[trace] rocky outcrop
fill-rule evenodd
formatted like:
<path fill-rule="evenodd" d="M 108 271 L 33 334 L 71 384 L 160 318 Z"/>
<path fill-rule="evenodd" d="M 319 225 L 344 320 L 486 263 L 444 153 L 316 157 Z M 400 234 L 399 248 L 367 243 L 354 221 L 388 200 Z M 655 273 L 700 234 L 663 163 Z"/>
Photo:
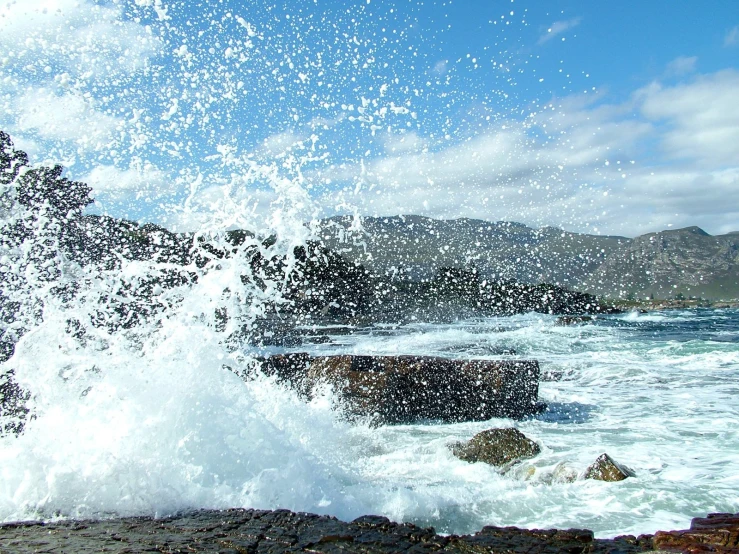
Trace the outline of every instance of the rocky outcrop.
<path fill-rule="evenodd" d="M 342 410 L 351 418 L 368 418 L 377 423 L 405 423 L 423 420 L 434 420 L 447 422 L 480 421 L 496 417 L 522 418 L 537 412 L 543 407 L 538 403 L 539 364 L 535 361 L 513 360 L 458 360 L 419 356 L 327 356 L 311 357 L 306 353 L 271 356 L 260 361 L 260 370 L 287 383 L 309 399 L 316 388 L 325 383 L 333 386 Z"/>
<path fill-rule="evenodd" d="M 500 466 L 521 460 L 531 458 L 539 454 L 541 450 L 538 444 L 528 438 L 518 430 L 514 428 L 488 429 L 477 434 L 466 443 L 459 443 L 452 445 L 452 451 L 455 456 L 470 463 L 481 462 L 496 466 Z"/>
<path fill-rule="evenodd" d="M 14 371 L 11 370 L 3 374 L 0 374 L 0 436 L 11 434 L 17 435 L 21 433 L 29 416 L 29 410 L 26 404 L 31 395 L 22 389 L 14 380 Z"/>
<path fill-rule="evenodd" d="M 591 295 L 567 289 L 561 286 L 547 283 L 532 284 L 500 279 L 484 279 L 476 269 L 444 267 L 429 281 L 413 281 L 406 277 L 381 281 L 377 288 L 378 294 L 375 300 L 358 313 L 373 322 L 386 322 L 401 323 L 411 321 L 443 322 L 475 317 L 485 317 L 534 312 L 550 314 L 587 314 L 610 313 L 614 311 L 613 306 L 604 305 Z"/>
<path fill-rule="evenodd" d="M 733 554 L 739 552 L 739 514 L 712 514 L 705 518 L 694 519 L 690 530 L 659 532 L 655 535 L 623 536 L 612 539 L 598 539 L 588 530 L 535 530 L 488 526 L 473 535 L 438 535 L 433 528 L 423 528 L 410 524 L 398 524 L 379 516 L 364 516 L 347 523 L 327 516 L 278 510 L 274 511 L 234 509 L 222 511 L 201 511 L 160 519 L 142 517 L 94 521 L 67 521 L 51 523 L 17 523 L 0 525 L 0 546 L 4 552 L 23 554 L 35 552 L 156 552 L 285 553 L 289 552 L 382 554 L 403 552 L 488 553 L 545 553 L 566 552 L 572 554 L 628 554 L 658 550 L 665 552 L 710 552 Z"/>
<path fill-rule="evenodd" d="M 710 552 L 726 554 L 739 554 L 739 514 L 710 514 L 705 518 L 693 518 L 689 530 L 675 531 L 658 531 L 655 535 L 653 540 L 655 549 L 671 552 L 688 552 L 692 553 L 705 552 Z"/>
<path fill-rule="evenodd" d="M 614 482 L 621 481 L 629 477 L 636 476 L 632 470 L 620 464 L 614 460 L 606 453 L 604 453 L 596 459 L 596 461 L 587 468 L 585 472 L 585 479 L 591 479 L 610 482 Z"/>
<path fill-rule="evenodd" d="M 561 316 L 556 319 L 555 325 L 560 326 L 568 326 L 589 323 L 593 322 L 593 318 L 589 316 Z"/>

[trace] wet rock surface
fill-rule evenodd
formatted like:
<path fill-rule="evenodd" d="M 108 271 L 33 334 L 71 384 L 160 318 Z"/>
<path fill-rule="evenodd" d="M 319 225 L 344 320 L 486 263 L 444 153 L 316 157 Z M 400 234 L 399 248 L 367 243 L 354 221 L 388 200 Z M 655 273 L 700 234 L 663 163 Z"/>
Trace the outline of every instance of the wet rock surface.
<path fill-rule="evenodd" d="M 155 552 L 283 553 L 290 552 L 339 553 L 443 552 L 452 553 L 618 553 L 625 554 L 650 551 L 739 553 L 739 514 L 712 514 L 705 518 L 695 518 L 689 530 L 660 532 L 655 535 L 624 536 L 613 539 L 596 539 L 589 530 L 528 530 L 511 527 L 485 527 L 475 534 L 462 536 L 441 536 L 432 528 L 423 528 L 410 524 L 398 524 L 379 516 L 363 516 L 347 524 L 332 517 L 281 510 L 274 511 L 234 509 L 222 511 L 202 511 L 161 519 L 140 517 L 98 521 L 71 521 L 52 523 L 15 523 L 0 526 L 0 551 L 17 553 L 44 552 L 84 553 L 101 551 L 118 553 Z"/>
<path fill-rule="evenodd" d="M 482 421 L 495 417 L 523 418 L 539 411 L 542 407 L 538 402 L 539 365 L 536 361 L 514 360 L 455 360 L 443 358 L 418 356 L 357 356 L 349 355 L 312 357 L 304 353 L 270 356 L 261 360 L 261 370 L 287 383 L 306 397 L 310 397 L 315 387 L 323 383 L 331 384 L 338 395 L 342 408 L 348 416 L 369 418 L 378 423 L 405 423 L 424 420 L 432 420 L 449 422 Z"/>
<path fill-rule="evenodd" d="M 633 471 L 612 459 L 608 454 L 604 453 L 596 459 L 596 461 L 587 468 L 585 474 L 585 479 L 591 479 L 610 482 L 614 482 L 621 481 L 627 478 L 635 475 Z"/>
<path fill-rule="evenodd" d="M 733 554 L 739 553 L 739 514 L 710 514 L 705 518 L 694 518 L 689 530 L 675 531 L 658 531 L 654 537 L 655 548 L 671 552 L 689 552 L 693 553 L 706 552 Z"/>
<path fill-rule="evenodd" d="M 469 442 L 452 445 L 452 451 L 455 456 L 470 463 L 483 462 L 496 466 L 500 466 L 520 460 L 531 458 L 539 454 L 541 450 L 538 444 L 528 438 L 518 430 L 514 428 L 488 429 L 477 434 Z"/>
<path fill-rule="evenodd" d="M 591 323 L 593 321 L 593 317 L 589 316 L 561 316 L 557 318 L 556 323 L 557 326 L 565 326 L 578 325 L 587 323 Z"/>

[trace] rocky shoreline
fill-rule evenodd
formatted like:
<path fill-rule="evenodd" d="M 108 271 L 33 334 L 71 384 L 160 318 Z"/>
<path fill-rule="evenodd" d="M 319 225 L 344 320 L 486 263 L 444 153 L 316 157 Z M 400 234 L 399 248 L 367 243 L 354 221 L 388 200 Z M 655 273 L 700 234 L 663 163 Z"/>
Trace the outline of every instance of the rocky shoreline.
<path fill-rule="evenodd" d="M 537 530 L 487 526 L 472 535 L 438 535 L 433 528 L 423 528 L 407 523 L 395 523 L 381 516 L 362 516 L 350 522 L 343 522 L 333 517 L 279 510 L 230 509 L 226 510 L 203 510 L 160 519 L 137 517 L 97 521 L 23 522 L 0 525 L 0 551 L 22 554 L 34 552 L 113 552 L 117 553 L 154 552 L 285 553 L 290 552 L 339 553 L 443 552 L 448 553 L 579 553 L 627 554 L 641 552 L 673 552 L 739 554 L 739 514 L 710 514 L 706 517 L 693 519 L 689 530 L 659 531 L 653 535 L 621 536 L 611 539 L 597 539 L 590 530 Z"/>
<path fill-rule="evenodd" d="M 664 299 L 646 300 L 625 302 L 623 301 L 612 301 L 615 308 L 621 311 L 626 312 L 635 310 L 644 311 L 658 311 L 674 309 L 694 309 L 699 308 L 722 309 L 734 309 L 739 308 L 739 300 L 718 301 L 691 299 L 684 300 L 668 299 Z"/>

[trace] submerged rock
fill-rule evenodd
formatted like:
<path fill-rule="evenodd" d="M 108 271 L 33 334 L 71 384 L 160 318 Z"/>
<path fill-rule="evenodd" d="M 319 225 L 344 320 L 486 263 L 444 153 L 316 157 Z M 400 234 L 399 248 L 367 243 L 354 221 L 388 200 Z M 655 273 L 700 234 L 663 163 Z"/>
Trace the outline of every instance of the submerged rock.
<path fill-rule="evenodd" d="M 614 482 L 623 480 L 629 477 L 634 477 L 635 473 L 630 469 L 616 462 L 608 454 L 604 453 L 596 459 L 596 461 L 587 468 L 585 474 L 585 479 L 591 479 L 610 482 Z"/>
<path fill-rule="evenodd" d="M 500 428 L 486 430 L 479 433 L 466 443 L 458 443 L 452 446 L 452 451 L 455 456 L 470 463 L 481 462 L 496 466 L 500 466 L 523 459 L 531 458 L 539 454 L 541 450 L 538 444 L 528 438 L 515 428 Z"/>
<path fill-rule="evenodd" d="M 557 483 L 571 483 L 577 480 L 578 476 L 578 471 L 572 467 L 566 462 L 559 462 L 554 468 L 551 475 L 552 482 Z"/>
<path fill-rule="evenodd" d="M 594 319 L 590 316 L 561 316 L 557 318 L 555 325 L 560 326 L 567 326 L 580 324 L 587 323 L 591 323 Z"/>
<path fill-rule="evenodd" d="M 541 475 L 537 475 L 537 469 L 534 465 L 522 463 L 520 460 L 515 460 L 505 465 L 501 468 L 501 474 L 509 477 L 515 480 L 524 481 L 528 481 L 538 477 Z"/>
<path fill-rule="evenodd" d="M 495 417 L 523 418 L 541 410 L 541 405 L 537 402 L 538 392 L 539 368 L 537 361 L 513 360 L 457 360 L 420 356 L 359 356 L 347 355 L 310 357 L 306 352 L 261 358 L 261 370 L 292 386 L 307 398 L 311 398 L 315 389 L 323 384 L 330 384 L 337 395 L 342 411 L 349 417 L 369 418 L 376 423 L 404 423 L 427 420 L 450 422 L 483 421 Z"/>

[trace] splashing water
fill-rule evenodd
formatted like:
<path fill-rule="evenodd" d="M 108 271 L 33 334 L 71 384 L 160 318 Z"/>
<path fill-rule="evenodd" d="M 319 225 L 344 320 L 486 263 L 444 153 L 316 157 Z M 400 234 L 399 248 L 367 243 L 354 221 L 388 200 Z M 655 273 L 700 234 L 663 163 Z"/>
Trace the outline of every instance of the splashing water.
<path fill-rule="evenodd" d="M 84 262 L 69 253 L 81 227 L 83 202 L 65 207 L 23 201 L 21 184 L 39 178 L 34 169 L 9 167 L 1 189 L 3 305 L 14 317 L 4 318 L 3 337 L 13 342 L 13 354 L 0 366 L 29 397 L 23 433 L 0 436 L 0 520 L 162 515 L 193 508 L 277 507 L 331 514 L 347 519 L 369 512 L 430 524 L 445 532 L 471 531 L 485 524 L 587 525 L 605 534 L 683 524 L 689 515 L 739 508 L 729 457 L 712 492 L 682 485 L 697 474 L 706 482 L 706 468 L 681 470 L 636 448 L 623 450 L 640 464 L 642 480 L 620 487 L 591 482 L 559 483 L 552 477 L 554 465 L 567 461 L 579 470 L 596 451 L 559 421 L 537 420 L 522 424 L 536 438 L 550 445 L 533 481 L 455 460 L 446 444 L 491 424 L 373 428 L 340 421 L 332 410 L 331 390 L 308 403 L 250 368 L 256 351 L 240 336 L 284 300 L 289 270 L 297 264 L 294 250 L 312 238 L 311 222 L 320 216 L 369 209 L 402 211 L 403 196 L 423 193 L 403 188 L 406 176 L 465 155 L 466 141 L 502 153 L 494 160 L 512 172 L 522 168 L 521 157 L 536 157 L 542 138 L 536 113 L 516 120 L 515 70 L 530 61 L 502 34 L 492 64 L 480 70 L 475 57 L 435 61 L 432 46 L 444 33 L 426 21 L 422 3 L 315 7 L 312 2 L 291 2 L 290 12 L 267 4 L 250 7 L 139 0 L 131 2 L 60 4 L 59 11 L 44 11 L 43 1 L 4 7 L 3 46 L 22 33 L 27 40 L 15 43 L 2 70 L 17 118 L 9 123 L 24 137 L 18 146 L 70 168 L 74 176 L 91 184 L 99 201 L 94 209 L 188 230 L 186 265 L 160 256 L 136 257 L 112 250 L 105 259 Z M 571 410 L 596 411 L 589 402 L 608 403 L 600 388 L 624 369 L 585 363 L 584 344 L 601 354 L 616 349 L 646 364 L 653 351 L 633 348 L 609 327 L 582 334 L 525 317 L 499 336 L 527 356 L 541 358 L 576 374 L 575 384 L 545 391 L 567 419 L 578 418 Z M 421 331 L 343 345 L 358 352 L 430 353 L 448 346 L 468 357 L 501 322 L 486 322 L 470 335 L 456 327 Z M 736 351 L 693 352 L 706 372 L 737 371 Z M 542 158 L 532 180 L 560 183 L 571 169 L 564 160 Z M 736 448 L 736 411 L 722 411 L 719 433 L 729 448 Z M 372 163 L 379 152 L 412 151 L 412 165 Z M 253 263 L 255 254 L 283 260 L 285 270 L 269 275 Z M 477 107 L 465 127 L 443 116 L 466 102 Z M 478 122 L 502 127 L 492 144 L 475 142 Z M 479 201 L 454 193 L 454 175 L 438 187 L 453 205 Z M 512 214 L 526 205 L 526 195 L 515 191 L 500 203 Z M 625 421 L 606 415 L 596 433 L 616 434 Z M 254 231 L 237 245 L 227 239 L 228 228 Z M 405 69 L 422 64 L 431 68 L 420 82 Z M 613 520 L 605 521 L 592 515 L 603 508 Z M 675 437 L 661 437 L 674 455 Z M 431 36 L 419 37 L 419 28 L 437 29 Z M 362 194 L 378 191 L 376 206 Z M 597 444 L 616 448 L 623 442 L 603 440 Z M 638 379 L 657 379 L 644 368 Z M 717 413 L 701 413 L 701 425 Z M 669 352 L 660 363 L 672 365 Z"/>

